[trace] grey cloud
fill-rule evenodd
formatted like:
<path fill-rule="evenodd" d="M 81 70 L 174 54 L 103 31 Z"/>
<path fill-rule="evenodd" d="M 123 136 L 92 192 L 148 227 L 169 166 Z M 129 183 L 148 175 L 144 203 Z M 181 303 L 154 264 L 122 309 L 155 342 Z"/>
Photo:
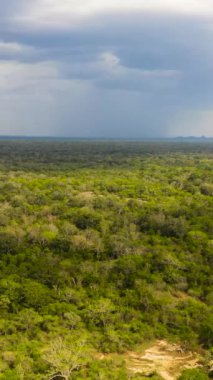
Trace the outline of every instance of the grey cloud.
<path fill-rule="evenodd" d="M 8 0 L 0 16 L 0 29 L 2 37 L 0 44 L 0 62 L 9 61 L 14 64 L 10 82 L 16 84 L 16 90 L 4 87 L 0 79 L 1 109 L 5 126 L 11 125 L 11 118 L 14 122 L 16 133 L 29 125 L 32 119 L 31 134 L 33 130 L 52 134 L 58 134 L 98 136 L 120 136 L 131 137 L 132 132 L 137 137 L 152 135 L 162 136 L 172 134 L 172 127 L 178 135 L 178 120 L 186 120 L 185 124 L 190 122 L 190 116 L 194 109 L 207 110 L 208 121 L 212 115 L 209 111 L 213 105 L 213 52 L 211 18 L 172 15 L 152 13 L 110 14 L 94 18 L 74 30 L 53 30 L 43 31 L 32 29 L 26 30 L 12 21 L 14 16 L 28 2 Z M 35 72 L 36 67 L 44 68 L 39 78 Z M 38 122 L 39 128 L 35 127 L 39 109 L 42 109 Z M 14 119 L 10 112 L 10 102 L 14 110 Z M 45 112 L 45 101 L 49 105 Z M 0 78 L 3 71 L 0 64 Z M 42 102 L 36 94 L 41 94 Z M 22 74 L 27 67 L 27 74 Z M 31 102 L 28 108 L 28 98 Z M 206 120 L 203 115 L 201 120 Z M 60 124 L 61 131 L 57 128 Z M 83 107 L 84 113 L 80 112 Z"/>

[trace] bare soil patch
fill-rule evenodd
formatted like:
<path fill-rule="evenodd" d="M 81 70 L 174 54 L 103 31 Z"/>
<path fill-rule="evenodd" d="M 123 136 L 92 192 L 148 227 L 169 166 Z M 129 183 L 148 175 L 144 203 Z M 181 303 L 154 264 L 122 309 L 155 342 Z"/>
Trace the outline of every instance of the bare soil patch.
<path fill-rule="evenodd" d="M 194 368 L 199 366 L 200 357 L 197 353 L 188 351 L 184 351 L 182 347 L 176 344 L 173 344 L 163 340 L 159 340 L 153 345 L 146 349 L 142 352 L 129 352 L 124 355 L 126 360 L 128 369 L 132 372 L 136 373 L 140 373 L 146 376 L 148 376 L 154 372 L 155 372 L 162 376 L 166 380 L 177 380 L 183 370 L 187 368 Z"/>

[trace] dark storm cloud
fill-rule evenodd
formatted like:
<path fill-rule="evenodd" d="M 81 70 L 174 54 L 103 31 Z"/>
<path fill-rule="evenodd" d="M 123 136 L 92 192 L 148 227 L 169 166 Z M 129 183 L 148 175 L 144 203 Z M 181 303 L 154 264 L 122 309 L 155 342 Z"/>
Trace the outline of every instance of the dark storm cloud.
<path fill-rule="evenodd" d="M 213 61 L 213 46 L 212 42 L 213 32 L 211 17 L 204 16 L 150 12 L 131 12 L 131 14 L 115 12 L 92 17 L 75 28 L 60 28 L 52 26 L 46 29 L 31 27 L 18 20 L 15 16 L 25 9 L 27 2 L 9 0 L 1 13 L 0 20 L 1 24 L 0 53 L 0 74 L 2 78 L 0 82 L 0 95 L 4 104 L 2 134 L 12 118 L 7 113 L 12 105 L 16 111 L 18 119 L 16 131 L 22 133 L 22 118 L 26 125 L 32 115 L 36 114 L 41 106 L 37 93 L 42 93 L 42 99 L 47 101 L 50 114 L 43 110 L 44 117 L 39 119 L 40 130 L 29 129 L 30 134 L 46 131 L 51 134 L 77 135 L 79 130 L 81 135 L 96 136 L 131 136 L 132 132 L 135 136 L 172 135 L 182 131 L 178 123 L 186 117 L 191 133 L 190 116 L 193 109 L 200 114 L 201 125 L 203 118 L 208 125 L 213 103 L 213 81 L 212 77 Z M 6 85 L 4 79 L 5 75 L 11 78 L 11 100 L 4 97 Z M 85 120 L 80 114 L 80 108 L 76 106 L 79 101 L 85 110 Z M 27 104 L 29 97 L 31 102 L 31 113 L 27 114 Z M 195 133 L 202 134 L 202 125 L 195 127 Z M 207 134 L 211 134 L 211 127 L 206 127 Z M 61 125 L 62 131 L 58 130 L 57 123 Z M 14 86 L 16 86 L 16 98 L 14 94 Z"/>

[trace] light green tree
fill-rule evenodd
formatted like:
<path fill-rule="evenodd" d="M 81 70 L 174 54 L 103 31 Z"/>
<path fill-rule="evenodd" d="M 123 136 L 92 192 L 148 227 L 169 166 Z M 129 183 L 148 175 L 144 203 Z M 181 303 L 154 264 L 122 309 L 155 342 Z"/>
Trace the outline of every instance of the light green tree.
<path fill-rule="evenodd" d="M 60 337 L 53 341 L 45 351 L 43 357 L 45 361 L 49 364 L 50 368 L 47 374 L 47 379 L 50 380 L 59 379 L 70 380 L 73 372 L 79 370 L 83 366 L 87 364 L 89 359 L 88 346 L 86 342 L 86 339 L 75 336 L 69 341 L 67 341 L 61 337 Z"/>

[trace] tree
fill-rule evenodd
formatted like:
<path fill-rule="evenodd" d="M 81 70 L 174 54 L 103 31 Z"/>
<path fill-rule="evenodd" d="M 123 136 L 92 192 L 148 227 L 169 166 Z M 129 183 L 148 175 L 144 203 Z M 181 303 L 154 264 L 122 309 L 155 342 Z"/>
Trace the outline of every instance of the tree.
<path fill-rule="evenodd" d="M 85 339 L 80 338 L 77 336 L 72 336 L 72 341 L 67 341 L 61 337 L 58 338 L 50 344 L 43 356 L 45 361 L 50 365 L 50 369 L 47 375 L 47 380 L 60 380 L 58 379 L 70 380 L 72 372 L 79 370 L 81 367 L 86 365 L 89 359 L 88 352 L 88 347 Z"/>

